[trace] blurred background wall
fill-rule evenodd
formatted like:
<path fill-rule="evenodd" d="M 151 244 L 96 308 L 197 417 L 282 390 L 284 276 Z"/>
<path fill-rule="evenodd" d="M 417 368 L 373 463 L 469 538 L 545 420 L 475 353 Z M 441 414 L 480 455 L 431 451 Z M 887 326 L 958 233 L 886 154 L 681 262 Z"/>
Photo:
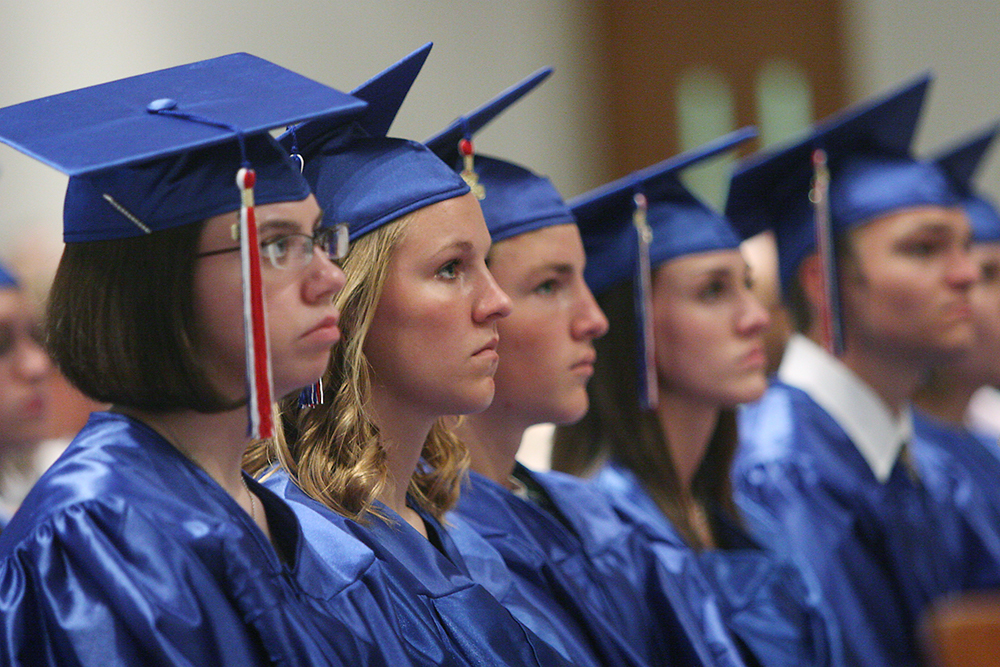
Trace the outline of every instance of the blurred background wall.
<path fill-rule="evenodd" d="M 427 41 L 436 44 L 391 133 L 421 140 L 539 67 L 554 66 L 554 77 L 477 136 L 477 149 L 521 162 L 551 177 L 567 198 L 747 123 L 759 125 L 761 138 L 742 153 L 788 138 L 816 119 L 930 69 L 936 76 L 917 141 L 918 152 L 930 152 L 1000 117 L 1000 47 L 1000 11 L 995 0 L 510 0 L 501 2 L 436 0 L 293 0 L 0 0 L 0 106 L 236 51 L 247 51 L 347 91 Z M 0 144 L 0 260 L 12 263 L 41 295 L 61 252 L 61 209 L 66 177 Z M 690 173 L 688 183 L 710 201 L 722 203 L 731 157 Z M 986 191 L 1000 196 L 1000 159 L 990 158 L 978 181 Z"/>
<path fill-rule="evenodd" d="M 437 0 L 284 0 L 280 2 L 211 0 L 0 0 L 0 106 L 243 49 L 337 87 L 348 90 L 426 41 L 436 45 L 392 132 L 420 140 L 540 66 L 555 66 L 555 76 L 482 134 L 477 148 L 521 161 L 550 176 L 568 197 L 713 136 L 727 125 L 762 124 L 762 144 L 779 140 L 819 116 L 931 68 L 937 76 L 917 146 L 928 151 L 1000 115 L 1000 50 L 993 41 L 1000 32 L 1000 14 L 993 0 L 658 0 L 507 0 L 500 2 Z M 44 272 L 57 253 L 64 176 L 6 147 L 0 147 L 0 258 L 17 261 L 26 245 L 34 250 L 25 268 Z M 1000 160 L 991 160 L 980 179 L 986 190 L 1000 193 Z M 762 90 L 775 98 L 772 111 L 762 119 L 754 96 Z M 699 185 L 717 200 L 724 194 L 724 179 L 716 176 Z"/>

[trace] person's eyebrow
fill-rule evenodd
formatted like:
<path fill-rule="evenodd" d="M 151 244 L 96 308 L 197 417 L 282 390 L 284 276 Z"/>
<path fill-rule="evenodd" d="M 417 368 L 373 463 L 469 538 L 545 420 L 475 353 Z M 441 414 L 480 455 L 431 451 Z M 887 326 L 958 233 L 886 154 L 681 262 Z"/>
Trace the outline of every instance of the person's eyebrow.
<path fill-rule="evenodd" d="M 547 262 L 549 263 L 544 263 L 532 269 L 532 274 L 547 272 L 553 272 L 561 276 L 573 274 L 573 267 L 571 264 L 562 262 Z"/>
<path fill-rule="evenodd" d="M 471 252 L 475 247 L 471 241 L 463 240 L 457 240 L 450 243 L 447 243 L 439 248 L 434 254 L 435 255 L 443 254 L 458 250 L 462 252 Z"/>
<path fill-rule="evenodd" d="M 699 277 L 727 277 L 732 275 L 735 273 L 742 273 L 751 269 L 747 264 L 742 267 L 736 268 L 727 266 L 721 267 L 719 266 L 702 269 L 697 271 L 695 275 Z"/>
<path fill-rule="evenodd" d="M 301 229 L 298 223 L 290 221 L 277 219 L 279 220 L 270 220 L 259 225 L 258 229 L 258 233 L 266 233 L 283 232 L 287 234 L 296 233 L 301 233 Z"/>

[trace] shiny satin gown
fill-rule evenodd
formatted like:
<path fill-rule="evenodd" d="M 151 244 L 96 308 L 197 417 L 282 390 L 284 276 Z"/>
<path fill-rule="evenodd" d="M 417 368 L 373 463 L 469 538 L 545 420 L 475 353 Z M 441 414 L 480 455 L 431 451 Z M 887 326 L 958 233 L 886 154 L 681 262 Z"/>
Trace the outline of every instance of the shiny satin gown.
<path fill-rule="evenodd" d="M 402 646 L 386 631 L 382 610 L 371 605 L 371 591 L 360 583 L 375 561 L 369 550 L 345 533 L 337 543 L 344 556 L 340 570 L 328 568 L 305 542 L 298 522 L 286 503 L 247 478 L 267 515 L 276 549 L 238 503 L 202 470 L 155 432 L 138 421 L 119 414 L 96 412 L 64 453 L 40 479 L 0 538 L 0 664 L 109 667 L 113 665 L 213 666 L 284 665 L 410 665 Z"/>
<path fill-rule="evenodd" d="M 1000 567 L 1000 463 L 1000 443 L 990 436 L 942 422 L 914 409 L 914 437 L 912 451 L 925 487 L 940 502 L 952 507 L 979 537 L 991 558 L 980 562 L 981 572 L 976 576 L 986 584 L 998 577 L 995 573 Z"/>
<path fill-rule="evenodd" d="M 699 605 L 678 575 L 692 566 L 690 558 L 663 562 L 645 537 L 621 521 L 604 498 L 590 483 L 561 473 L 535 473 L 519 465 L 514 475 L 528 487 L 529 498 L 524 498 L 473 472 L 455 513 L 500 552 L 522 590 L 540 606 L 551 610 L 552 615 L 569 614 L 593 652 L 607 665 L 740 665 L 744 663 L 715 610 Z"/>
<path fill-rule="evenodd" d="M 741 441 L 732 476 L 738 505 L 757 519 L 748 524 L 756 538 L 776 551 L 788 555 L 821 586 L 822 597 L 838 621 L 847 665 L 878 667 L 920 664 L 917 624 L 928 603 L 950 592 L 988 585 L 992 574 L 981 566 L 990 558 L 980 538 L 946 504 L 939 502 L 900 456 L 885 483 L 879 481 L 862 455 L 837 422 L 803 391 L 775 380 L 759 401 L 740 413 Z"/>
<path fill-rule="evenodd" d="M 836 623 L 821 602 L 817 586 L 808 586 L 802 573 L 790 562 L 765 549 L 720 512 L 712 512 L 712 520 L 722 543 L 718 548 L 699 551 L 692 550 L 633 473 L 620 465 L 608 463 L 594 475 L 593 482 L 606 496 L 622 518 L 639 529 L 657 548 L 666 563 L 689 560 L 693 562 L 679 575 L 685 580 L 686 596 L 694 610 L 716 607 L 727 630 L 739 641 L 748 662 L 775 667 L 841 665 Z"/>
<path fill-rule="evenodd" d="M 302 523 L 306 539 L 331 566 L 336 567 L 340 556 L 336 547 L 336 536 L 346 531 L 373 551 L 381 567 L 391 621 L 412 663 L 441 665 L 558 666 L 572 664 L 564 655 L 515 618 L 486 588 L 471 579 L 445 528 L 428 515 L 421 514 L 431 539 L 426 538 L 385 505 L 378 503 L 378 509 L 389 521 L 373 518 L 364 524 L 345 518 L 308 496 L 290 480 L 285 470 L 278 470 L 264 478 L 264 483 L 288 502 Z"/>

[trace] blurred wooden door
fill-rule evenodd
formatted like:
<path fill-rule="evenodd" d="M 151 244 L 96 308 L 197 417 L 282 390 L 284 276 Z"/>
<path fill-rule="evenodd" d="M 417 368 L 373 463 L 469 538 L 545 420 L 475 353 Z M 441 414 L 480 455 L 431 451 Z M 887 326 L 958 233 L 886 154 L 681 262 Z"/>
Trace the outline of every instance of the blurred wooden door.
<path fill-rule="evenodd" d="M 840 2 L 833 0 L 610 0 L 602 3 L 598 12 L 607 90 L 608 154 L 611 176 L 616 177 L 665 158 L 710 138 L 728 114 L 733 128 L 756 123 L 777 140 L 803 128 L 777 127 L 762 115 L 761 94 L 785 84 L 806 87 L 807 120 L 824 117 L 846 105 L 845 49 Z M 699 80 L 707 81 L 709 92 L 721 86 L 728 92 L 728 101 L 715 105 L 696 102 L 686 113 L 682 97 L 703 95 L 697 89 Z"/>

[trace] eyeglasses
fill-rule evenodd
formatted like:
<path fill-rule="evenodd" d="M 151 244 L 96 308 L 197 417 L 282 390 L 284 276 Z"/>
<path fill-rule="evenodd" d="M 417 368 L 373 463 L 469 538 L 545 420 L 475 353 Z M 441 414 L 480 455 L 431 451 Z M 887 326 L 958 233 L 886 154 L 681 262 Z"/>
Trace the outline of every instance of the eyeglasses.
<path fill-rule="evenodd" d="M 298 233 L 284 234 L 261 242 L 261 258 L 267 257 L 274 268 L 284 270 L 303 268 L 313 260 L 315 248 L 319 248 L 331 261 L 338 262 L 346 258 L 349 250 L 349 227 L 345 224 L 339 224 L 331 227 L 324 227 L 311 236 L 306 234 Z M 228 248 L 198 253 L 196 257 L 204 257 L 239 251 L 238 247 Z"/>

